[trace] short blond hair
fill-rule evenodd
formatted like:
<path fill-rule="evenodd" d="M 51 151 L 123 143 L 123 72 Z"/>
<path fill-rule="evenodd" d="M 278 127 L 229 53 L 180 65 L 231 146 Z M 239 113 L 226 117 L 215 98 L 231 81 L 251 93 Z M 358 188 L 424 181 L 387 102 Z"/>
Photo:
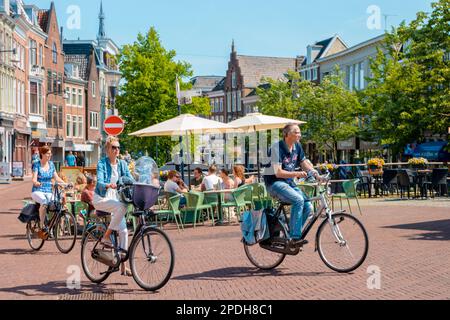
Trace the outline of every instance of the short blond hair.
<path fill-rule="evenodd" d="M 111 147 L 112 143 L 117 142 L 119 142 L 119 139 L 117 137 L 113 136 L 108 136 L 106 140 L 105 147 L 107 149 Z"/>

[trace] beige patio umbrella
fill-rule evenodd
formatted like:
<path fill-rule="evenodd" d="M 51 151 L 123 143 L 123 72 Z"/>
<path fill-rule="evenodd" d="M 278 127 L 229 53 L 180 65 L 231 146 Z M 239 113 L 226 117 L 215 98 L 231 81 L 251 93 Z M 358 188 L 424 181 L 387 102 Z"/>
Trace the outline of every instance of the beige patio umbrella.
<path fill-rule="evenodd" d="M 198 133 L 210 132 L 213 133 L 223 133 L 234 130 L 234 128 L 227 124 L 199 117 L 189 114 L 184 114 L 141 130 L 130 134 L 131 136 L 144 137 L 169 136 L 180 136 Z M 190 180 L 190 164 L 188 164 L 189 178 Z"/>
<path fill-rule="evenodd" d="M 242 130 L 246 132 L 257 132 L 257 158 L 258 174 L 258 178 L 260 178 L 260 172 L 259 149 L 259 131 L 263 131 L 273 129 L 277 129 L 282 128 L 288 124 L 292 123 L 300 125 L 302 124 L 306 124 L 306 122 L 297 120 L 290 119 L 274 116 L 265 115 L 260 113 L 252 113 L 241 118 L 236 120 L 229 123 L 228 124 L 233 127 Z"/>

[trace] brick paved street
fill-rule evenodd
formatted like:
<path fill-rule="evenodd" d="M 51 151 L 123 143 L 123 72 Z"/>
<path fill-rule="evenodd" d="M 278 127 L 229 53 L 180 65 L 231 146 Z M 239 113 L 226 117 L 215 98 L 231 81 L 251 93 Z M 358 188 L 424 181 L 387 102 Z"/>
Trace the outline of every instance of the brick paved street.
<path fill-rule="evenodd" d="M 364 265 L 352 274 L 341 275 L 329 270 L 322 262 L 310 243 L 301 254 L 295 257 L 287 257 L 284 263 L 273 272 L 257 271 L 246 258 L 240 239 L 240 230 L 238 225 L 218 227 L 202 226 L 179 233 L 169 225 L 167 229 L 176 249 L 176 262 L 172 280 L 159 292 L 150 294 L 143 291 L 129 278 L 114 274 L 103 285 L 96 285 L 89 282 L 81 271 L 82 282 L 81 290 L 73 291 L 66 288 L 67 268 L 72 265 L 80 267 L 80 241 L 69 255 L 63 255 L 58 252 L 54 243 L 48 241 L 40 252 L 32 254 L 25 238 L 25 226 L 17 220 L 23 198 L 29 196 L 31 185 L 30 180 L 0 186 L 0 257 L 2 267 L 0 271 L 0 299 L 190 299 L 255 299 L 259 300 L 274 299 L 450 299 L 450 249 L 450 200 L 407 201 L 361 200 L 362 208 L 365 214 L 361 219 L 367 228 L 370 239 L 369 255 Z M 378 266 L 381 271 L 381 290 L 368 290 L 367 283 L 369 266 Z"/>

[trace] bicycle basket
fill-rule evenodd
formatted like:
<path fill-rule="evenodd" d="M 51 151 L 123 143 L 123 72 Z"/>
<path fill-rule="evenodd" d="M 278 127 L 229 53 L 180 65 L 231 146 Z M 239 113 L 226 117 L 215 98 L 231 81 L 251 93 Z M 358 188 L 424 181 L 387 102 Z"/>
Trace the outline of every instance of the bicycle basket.
<path fill-rule="evenodd" d="M 135 184 L 134 186 L 133 199 L 133 203 L 136 208 L 140 210 L 145 210 L 149 209 L 157 203 L 159 192 L 159 188 L 153 186 L 148 184 Z"/>

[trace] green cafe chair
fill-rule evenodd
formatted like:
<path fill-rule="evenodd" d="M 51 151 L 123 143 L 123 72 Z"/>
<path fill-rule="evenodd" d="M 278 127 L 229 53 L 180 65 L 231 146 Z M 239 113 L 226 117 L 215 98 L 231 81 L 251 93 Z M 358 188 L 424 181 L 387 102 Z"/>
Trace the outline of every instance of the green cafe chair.
<path fill-rule="evenodd" d="M 196 227 L 197 220 L 202 220 L 203 224 L 204 222 L 203 215 L 201 214 L 203 210 L 207 210 L 207 216 L 211 217 L 214 226 L 214 219 L 212 205 L 204 203 L 204 194 L 201 192 L 190 191 L 190 192 L 184 194 L 187 201 L 187 205 L 181 210 L 184 215 L 184 219 L 183 224 L 192 223 L 194 228 Z"/>
<path fill-rule="evenodd" d="M 227 208 L 228 214 L 228 221 L 232 222 L 231 221 L 230 211 L 229 209 L 235 207 L 238 219 L 239 220 L 240 220 L 241 214 L 241 209 L 245 210 L 246 206 L 246 204 L 245 200 L 246 194 L 252 188 L 248 185 L 245 185 L 241 187 L 232 192 L 232 199 L 228 201 L 225 201 L 222 205 L 223 208 Z"/>
<path fill-rule="evenodd" d="M 332 197 L 332 206 L 334 211 L 334 198 L 338 198 L 340 200 L 341 210 L 342 208 L 342 199 L 346 199 L 348 203 L 349 209 L 351 214 L 353 214 L 352 209 L 350 203 L 350 199 L 355 199 L 358 206 L 359 212 L 362 216 L 362 213 L 358 199 L 357 192 L 357 186 L 360 180 L 358 179 L 351 179 L 353 180 L 344 181 L 342 184 L 344 191 L 344 193 L 333 194 Z"/>
<path fill-rule="evenodd" d="M 169 223 L 169 219 L 173 218 L 177 226 L 178 231 L 180 231 L 180 225 L 182 230 L 184 230 L 184 226 L 183 224 L 181 212 L 179 208 L 180 201 L 181 197 L 181 195 L 176 195 L 168 199 L 168 205 L 169 209 L 165 209 L 157 210 L 153 211 L 156 213 L 156 217 L 157 221 L 156 222 L 157 224 L 159 219 L 161 228 L 163 228 L 163 220 L 164 220 Z"/>

